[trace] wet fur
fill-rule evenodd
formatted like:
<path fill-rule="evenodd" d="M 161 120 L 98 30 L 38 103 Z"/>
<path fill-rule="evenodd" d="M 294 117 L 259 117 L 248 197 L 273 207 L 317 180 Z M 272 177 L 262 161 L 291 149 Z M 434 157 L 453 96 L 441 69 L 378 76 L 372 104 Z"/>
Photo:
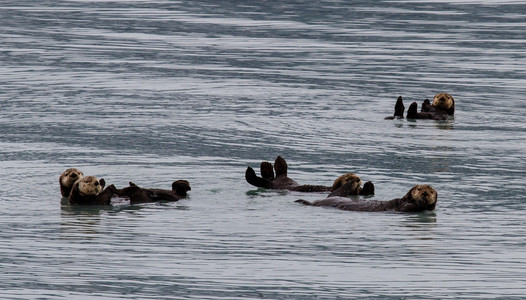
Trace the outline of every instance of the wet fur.
<path fill-rule="evenodd" d="M 177 201 L 186 197 L 187 195 L 187 191 L 191 190 L 189 182 L 185 180 L 177 180 L 172 183 L 172 190 L 156 189 L 141 188 L 132 182 L 129 183 L 130 186 L 122 189 L 116 189 L 115 194 L 122 197 L 126 197 L 130 199 L 130 203 L 143 203 L 161 201 Z"/>
<path fill-rule="evenodd" d="M 79 170 L 75 168 L 69 168 L 62 173 L 59 178 L 59 182 L 61 194 L 64 197 L 69 197 L 72 188 L 74 183 L 78 180 L 84 177 L 83 173 Z"/>
<path fill-rule="evenodd" d="M 418 104 L 414 101 L 408 108 L 406 117 L 409 119 L 423 119 L 444 120 L 449 118 L 454 115 L 455 107 L 454 98 L 450 94 L 446 93 L 439 93 L 434 96 L 432 103 L 429 99 L 425 99 L 421 106 L 421 110 L 422 111 L 418 112 Z M 397 100 L 395 107 L 395 111 L 393 116 L 386 117 L 385 119 L 403 118 L 404 107 L 401 95 Z"/>
<path fill-rule="evenodd" d="M 271 162 L 262 162 L 260 165 L 260 172 L 262 177 L 257 176 L 255 172 L 251 167 L 247 167 L 245 178 L 247 182 L 255 186 L 270 189 L 284 189 L 293 191 L 312 192 L 317 192 L 330 191 L 331 187 L 329 187 L 318 185 L 300 185 L 294 180 L 288 177 L 287 174 L 288 167 L 286 161 L 279 155 L 274 162 L 274 171 Z M 275 170 L 275 176 L 273 175 Z"/>
<path fill-rule="evenodd" d="M 312 203 L 305 200 L 297 200 L 296 202 L 301 203 L 306 205 L 330 207 L 351 211 L 362 211 L 373 212 L 388 211 L 411 212 L 418 212 L 428 210 L 435 210 L 437 199 L 437 192 L 429 185 L 416 185 L 408 191 L 408 193 L 401 198 L 397 198 L 389 201 L 369 200 L 352 200 L 343 196 L 345 192 L 341 191 L 335 195 L 334 192 L 325 199 L 312 202 Z M 339 189 L 345 189 L 345 185 Z"/>
<path fill-rule="evenodd" d="M 105 182 L 103 178 L 99 180 L 93 176 L 87 176 L 80 179 L 75 182 L 72 187 L 68 200 L 70 204 L 83 205 L 108 205 L 111 203 L 111 199 L 115 190 L 115 186 L 111 185 L 105 188 Z"/>
<path fill-rule="evenodd" d="M 261 177 L 257 176 L 255 172 L 251 167 L 247 167 L 245 175 L 246 181 L 252 185 L 259 187 L 270 189 L 282 189 L 301 192 L 320 192 L 333 191 L 338 188 L 343 184 L 352 179 L 357 179 L 358 185 L 354 191 L 356 195 L 369 195 L 374 194 L 374 186 L 372 182 L 368 182 L 368 187 L 365 189 L 360 188 L 361 182 L 359 177 L 352 173 L 345 174 L 341 176 L 334 182 L 333 186 L 329 187 L 320 185 L 300 185 L 295 181 L 287 176 L 288 166 L 285 160 L 280 155 L 275 160 L 273 168 L 271 163 L 265 161 L 260 164 L 260 169 Z"/>

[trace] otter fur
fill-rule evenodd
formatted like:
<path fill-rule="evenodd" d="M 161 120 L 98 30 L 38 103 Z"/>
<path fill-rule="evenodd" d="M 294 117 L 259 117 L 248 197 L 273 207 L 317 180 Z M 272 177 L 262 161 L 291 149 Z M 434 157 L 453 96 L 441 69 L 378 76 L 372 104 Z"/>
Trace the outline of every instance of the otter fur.
<path fill-rule="evenodd" d="M 365 189 L 360 188 L 361 182 L 360 178 L 353 173 L 348 173 L 341 176 L 335 180 L 334 184 L 330 187 L 319 185 L 300 185 L 294 180 L 287 176 L 288 166 L 285 160 L 280 156 L 276 157 L 273 168 L 272 163 L 264 161 L 260 165 L 260 169 L 261 177 L 257 176 L 254 170 L 249 165 L 245 173 L 245 178 L 248 183 L 257 187 L 260 187 L 268 189 L 283 189 L 292 191 L 307 192 L 320 192 L 333 191 L 348 181 L 353 181 L 356 188 L 353 192 L 362 195 L 369 195 L 374 194 L 374 185 L 370 181 Z"/>
<path fill-rule="evenodd" d="M 60 189 L 62 197 L 68 197 L 70 194 L 73 184 L 78 180 L 83 178 L 84 177 L 83 173 L 79 170 L 75 168 L 69 168 L 62 173 L 59 178 Z"/>
<path fill-rule="evenodd" d="M 439 93 L 434 96 L 432 103 L 429 99 L 425 99 L 421 106 L 421 110 L 422 111 L 418 112 L 418 105 L 415 101 L 408 107 L 406 118 L 409 119 L 425 119 L 444 120 L 454 115 L 455 109 L 455 105 L 454 98 L 450 94 L 446 93 Z M 395 111 L 393 116 L 386 117 L 385 119 L 403 118 L 404 107 L 401 95 L 397 100 L 395 107 Z"/>
<path fill-rule="evenodd" d="M 126 197 L 130 199 L 130 203 L 143 203 L 161 201 L 177 201 L 187 196 L 187 191 L 190 191 L 191 189 L 189 182 L 185 180 L 177 180 L 172 183 L 172 190 L 156 189 L 152 189 L 142 188 L 138 186 L 132 182 L 129 183 L 129 187 L 124 188 L 115 190 L 115 194 Z"/>
<path fill-rule="evenodd" d="M 397 198 L 389 201 L 367 200 L 353 200 L 345 197 L 345 194 L 353 187 L 349 187 L 350 183 L 347 183 L 338 190 L 332 193 L 325 199 L 312 202 L 301 200 L 294 201 L 302 204 L 314 206 L 334 207 L 342 210 L 355 211 L 377 212 L 384 211 L 412 212 L 431 211 L 435 209 L 437 200 L 437 191 L 429 185 L 416 185 L 410 189 L 408 193 L 401 198 Z"/>
<path fill-rule="evenodd" d="M 100 180 L 93 176 L 87 176 L 77 180 L 73 185 L 68 199 L 70 204 L 89 205 L 108 205 L 111 203 L 111 199 L 116 189 L 112 184 L 105 189 L 105 180 L 101 178 Z"/>
<path fill-rule="evenodd" d="M 386 117 L 385 119 L 393 119 L 397 118 L 402 119 L 404 118 L 403 114 L 405 109 L 405 107 L 403 103 L 403 99 L 402 96 L 399 96 L 395 105 L 394 115 Z"/>

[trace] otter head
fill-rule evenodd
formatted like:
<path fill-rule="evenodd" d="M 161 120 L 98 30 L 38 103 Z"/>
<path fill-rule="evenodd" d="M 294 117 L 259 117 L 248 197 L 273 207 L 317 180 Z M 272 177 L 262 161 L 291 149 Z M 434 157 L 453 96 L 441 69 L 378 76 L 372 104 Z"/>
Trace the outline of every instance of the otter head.
<path fill-rule="evenodd" d="M 83 178 L 84 177 L 82 172 L 75 168 L 69 168 L 62 173 L 59 178 L 59 181 L 61 189 L 61 193 L 63 197 L 68 197 L 72 187 L 74 183 L 78 180 Z"/>
<path fill-rule="evenodd" d="M 436 206 L 437 198 L 437 193 L 435 189 L 429 185 L 416 185 L 401 199 L 405 201 L 402 204 L 401 211 L 411 212 L 412 211 L 434 210 Z"/>
<path fill-rule="evenodd" d="M 176 194 L 181 196 L 186 197 L 187 195 L 187 191 L 191 190 L 191 188 L 189 182 L 185 180 L 177 180 L 172 183 L 172 191 L 175 191 Z"/>
<path fill-rule="evenodd" d="M 351 190 L 350 195 L 358 195 L 361 185 L 361 180 L 356 174 L 352 173 L 348 173 L 338 177 L 334 182 L 332 188 L 331 187 L 331 192 L 333 192 L 349 182 L 353 182 Z"/>
<path fill-rule="evenodd" d="M 79 193 L 82 196 L 94 196 L 98 195 L 101 191 L 102 189 L 102 185 L 96 177 L 92 176 L 88 176 L 81 179 L 80 179 L 76 182 Z"/>
<path fill-rule="evenodd" d="M 432 103 L 430 104 L 434 107 L 445 111 L 449 111 L 454 108 L 454 100 L 452 96 L 450 94 L 446 93 L 440 93 L 435 95 Z"/>

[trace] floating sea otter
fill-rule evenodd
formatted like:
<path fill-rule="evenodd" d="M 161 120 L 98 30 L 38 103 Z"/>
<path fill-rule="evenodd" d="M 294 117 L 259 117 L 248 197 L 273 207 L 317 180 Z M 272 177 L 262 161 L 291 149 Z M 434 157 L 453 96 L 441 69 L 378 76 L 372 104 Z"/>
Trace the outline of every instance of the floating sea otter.
<path fill-rule="evenodd" d="M 384 211 L 417 212 L 429 210 L 430 211 L 435 209 L 437 200 L 437 192 L 429 185 L 415 185 L 406 195 L 401 198 L 394 199 L 389 201 L 368 200 L 358 199 L 350 199 L 345 197 L 355 188 L 351 184 L 347 183 L 337 190 L 332 193 L 325 199 L 312 202 L 301 200 L 294 201 L 300 203 L 307 205 L 315 206 L 334 207 L 342 210 L 375 212 Z"/>
<path fill-rule="evenodd" d="M 352 192 L 355 195 L 370 195 L 374 194 L 374 185 L 369 181 L 361 189 L 361 179 L 353 173 L 348 173 L 341 176 L 335 181 L 332 187 L 317 185 L 300 185 L 295 181 L 287 176 L 287 171 L 288 167 L 286 161 L 279 155 L 274 162 L 274 170 L 271 163 L 265 161 L 260 164 L 261 177 L 257 176 L 254 170 L 250 167 L 247 168 L 245 175 L 246 181 L 252 185 L 259 187 L 270 189 L 284 189 L 292 191 L 307 192 L 316 192 L 333 191 L 337 189 L 345 183 L 352 182 L 353 189 Z M 276 174 L 274 177 L 274 171 L 275 169 Z"/>
<path fill-rule="evenodd" d="M 62 173 L 59 178 L 60 189 L 62 197 L 68 197 L 70 194 L 73 184 L 78 180 L 83 178 L 84 176 L 82 172 L 75 168 L 69 168 Z"/>
<path fill-rule="evenodd" d="M 433 102 L 430 102 L 429 99 L 425 99 L 423 103 L 422 102 L 421 112 L 416 111 L 418 106 L 416 102 L 411 103 L 406 116 L 409 119 L 425 119 L 444 120 L 454 115 L 455 107 L 454 99 L 450 94 L 446 93 L 439 93 L 434 96 Z M 402 96 L 399 96 L 395 105 L 395 110 L 393 116 L 386 117 L 385 119 L 403 118 L 403 114 L 405 109 L 403 102 Z"/>
<path fill-rule="evenodd" d="M 187 191 L 191 190 L 189 182 L 185 180 L 177 180 L 172 183 L 172 190 L 154 189 L 150 189 L 142 188 L 138 186 L 132 182 L 129 183 L 130 186 L 122 189 L 115 189 L 114 191 L 116 195 L 126 197 L 130 199 L 130 203 L 141 203 L 161 201 L 177 201 L 187 196 Z"/>
<path fill-rule="evenodd" d="M 99 180 L 93 176 L 87 176 L 77 180 L 72 186 L 71 191 L 68 197 L 69 204 L 90 205 L 109 205 L 112 197 L 116 189 L 112 184 L 105 189 L 105 182 L 103 178 Z"/>

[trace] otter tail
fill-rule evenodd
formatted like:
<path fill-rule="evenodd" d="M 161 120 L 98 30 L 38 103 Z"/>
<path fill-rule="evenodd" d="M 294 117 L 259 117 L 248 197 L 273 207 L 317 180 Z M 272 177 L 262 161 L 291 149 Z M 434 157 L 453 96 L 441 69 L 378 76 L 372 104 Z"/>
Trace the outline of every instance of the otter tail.
<path fill-rule="evenodd" d="M 306 205 L 314 205 L 310 202 L 302 199 L 297 200 L 294 202 L 299 203 Z"/>

